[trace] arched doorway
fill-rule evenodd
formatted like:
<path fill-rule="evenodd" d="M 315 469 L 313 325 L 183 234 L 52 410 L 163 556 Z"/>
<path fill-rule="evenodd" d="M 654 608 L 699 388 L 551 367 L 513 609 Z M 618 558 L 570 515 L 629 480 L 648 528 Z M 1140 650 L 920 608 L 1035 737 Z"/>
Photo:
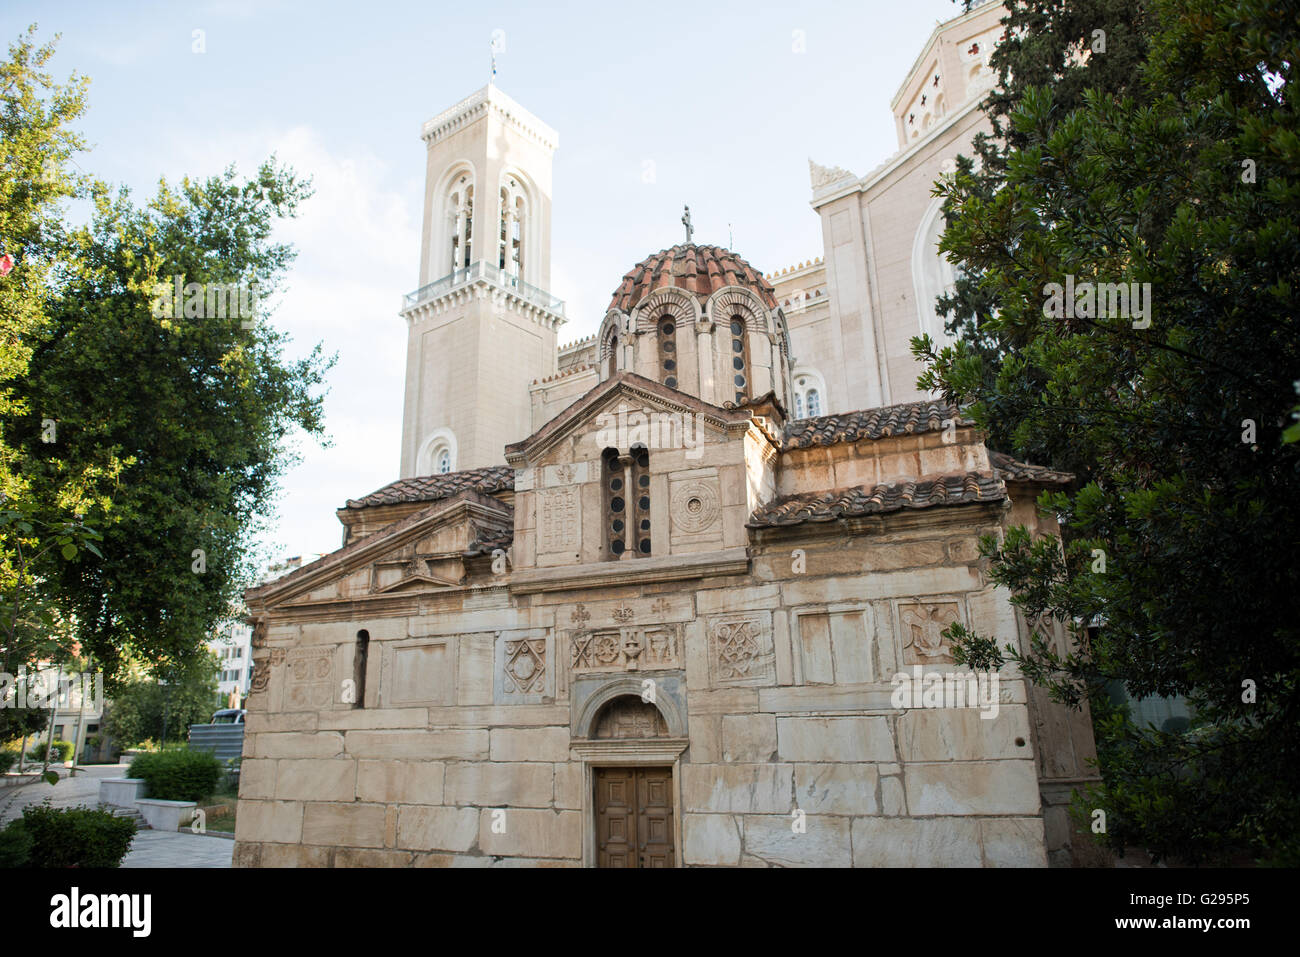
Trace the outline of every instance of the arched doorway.
<path fill-rule="evenodd" d="M 603 765 L 592 767 L 596 839 L 596 865 L 602 867 L 631 868 L 662 868 L 676 866 L 676 832 L 674 816 L 673 766 L 638 764 L 630 766 Z M 670 738 L 669 726 L 663 714 L 654 704 L 634 695 L 621 695 L 610 700 L 598 711 L 591 725 L 592 740 L 634 748 Z"/>

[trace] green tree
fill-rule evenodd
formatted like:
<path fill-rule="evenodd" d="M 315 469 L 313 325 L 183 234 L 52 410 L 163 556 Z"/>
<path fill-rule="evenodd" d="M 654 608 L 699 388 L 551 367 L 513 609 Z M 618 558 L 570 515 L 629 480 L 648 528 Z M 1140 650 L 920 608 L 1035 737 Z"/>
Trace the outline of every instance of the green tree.
<path fill-rule="evenodd" d="M 74 75 L 66 85 L 57 85 L 44 69 L 54 52 L 53 44 L 38 45 L 34 26 L 10 46 L 8 59 L 0 62 L 0 260 L 0 431 L 0 671 L 11 674 L 45 660 L 67 661 L 72 645 L 69 626 L 44 588 L 44 579 L 64 562 L 82 560 L 85 547 L 94 553 L 96 533 L 75 518 L 75 506 L 53 511 L 38 509 L 31 498 L 31 478 L 13 444 L 13 424 L 20 419 L 39 414 L 16 386 L 29 370 L 33 343 L 49 323 L 49 299 L 72 258 L 62 217 L 66 200 L 87 195 L 89 179 L 72 168 L 72 155 L 84 149 L 82 138 L 70 127 L 84 110 L 87 79 Z M 0 708 L 0 741 L 41 729 L 48 714 L 42 709 Z"/>
<path fill-rule="evenodd" d="M 996 190 L 973 189 L 961 175 L 939 187 L 952 212 L 941 247 L 966 264 L 993 308 L 981 319 L 986 334 L 1004 347 L 995 358 L 968 337 L 937 355 L 916 344 L 930 362 L 920 386 L 939 388 L 1018 454 L 1081 472 L 1080 488 L 1041 501 L 1064 522 L 1065 546 L 1018 529 L 984 545 L 993 579 L 1013 590 L 1021 607 L 1083 628 L 1079 650 L 1059 656 L 1036 634 L 1026 655 L 958 627 L 950 634 L 962 659 L 980 668 L 1011 658 L 1065 703 L 1093 703 L 1104 784 L 1085 803 L 1107 811 L 1107 842 L 1194 863 L 1223 860 L 1244 849 L 1263 861 L 1294 863 L 1300 858 L 1300 579 L 1294 556 L 1299 537 L 1300 445 L 1284 443 L 1300 361 L 1300 320 L 1291 301 L 1300 277 L 1300 130 L 1289 86 L 1300 51 L 1300 21 L 1265 0 L 1151 0 L 1147 5 L 1150 42 L 1132 95 L 1084 89 L 1080 106 L 1063 111 L 1052 85 L 1029 88 L 1007 117 L 1017 137 Z M 1108 708 L 1101 689 L 1116 680 L 1133 696 L 1185 694 L 1196 715 L 1191 732 L 1171 735 L 1134 727 L 1125 711 Z M 1057 310 L 1049 297 L 1070 276 L 1077 283 L 1150 283 L 1147 318 L 1107 307 Z"/>
<path fill-rule="evenodd" d="M 1003 37 L 990 56 L 990 66 L 1000 78 L 980 105 L 991 129 L 975 134 L 971 156 L 956 157 L 956 175 L 943 206 L 946 221 L 951 225 L 957 196 L 964 202 L 987 201 L 1005 184 L 1009 157 L 1026 145 L 1025 137 L 1010 120 L 1029 89 L 1051 86 L 1054 106 L 1046 121 L 1051 125 L 1082 105 L 1088 91 L 1114 96 L 1144 96 L 1138 77 L 1149 43 L 1150 18 L 1145 0 L 1004 0 Z M 1005 355 L 1024 345 L 994 319 L 998 303 L 983 282 L 983 269 L 975 262 L 960 262 L 956 271 L 954 290 L 937 298 L 936 310 L 947 317 L 945 329 L 960 338 L 983 360 L 981 369 L 990 381 Z M 1007 449 L 1011 438 L 998 422 L 991 424 L 990 445 Z M 927 362 L 938 358 L 927 337 L 913 350 Z M 974 0 L 956 0 L 968 11 Z"/>
<path fill-rule="evenodd" d="M 0 374 L 0 430 L 15 490 L 44 527 L 60 528 L 69 521 L 96 529 L 103 560 L 63 560 L 32 571 L 42 597 L 74 622 L 78 641 L 108 671 L 110 687 L 129 657 L 148 662 L 161 674 L 185 671 L 205 653 L 204 641 L 254 574 L 253 544 L 271 508 L 281 475 L 293 462 L 284 439 L 297 430 L 321 438 L 324 376 L 332 363 L 317 347 L 304 360 L 286 360 L 287 337 L 260 315 L 254 320 L 199 293 L 174 317 L 157 308 L 160 288 L 189 284 L 256 289 L 261 303 L 274 295 L 295 254 L 271 234 L 311 192 L 307 184 L 271 159 L 246 179 L 232 169 L 201 182 L 162 183 L 144 206 L 87 178 L 36 188 L 80 141 L 62 131 L 80 109 L 83 81 L 62 92 L 34 70 L 49 54 L 33 47 L 34 28 L 11 52 L 9 122 L 32 142 L 6 177 L 5 199 L 36 224 L 26 229 L 18 267 L 0 282 L 0 297 L 18 276 L 30 318 L 14 323 L 0 347 L 6 358 Z M 78 191 L 94 202 L 89 226 L 60 227 L 54 201 Z M 41 87 L 55 90 L 41 106 Z"/>
<path fill-rule="evenodd" d="M 177 669 L 158 678 L 151 676 L 144 667 L 133 668 L 134 676 L 119 681 L 104 718 L 104 729 L 119 747 L 133 747 L 147 740 L 162 743 L 165 723 L 167 743 L 185 742 L 189 725 L 209 722 L 213 711 L 212 702 L 217 690 L 216 676 L 219 665 L 215 654 L 209 651 L 204 655 L 194 656 L 183 670 Z"/>

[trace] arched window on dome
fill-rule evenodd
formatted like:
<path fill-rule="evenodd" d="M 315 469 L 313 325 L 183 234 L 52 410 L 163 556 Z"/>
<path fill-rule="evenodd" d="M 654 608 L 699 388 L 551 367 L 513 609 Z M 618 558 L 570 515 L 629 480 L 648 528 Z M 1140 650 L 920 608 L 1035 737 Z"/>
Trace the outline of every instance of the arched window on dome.
<path fill-rule="evenodd" d="M 731 360 L 731 367 L 735 397 L 735 402 L 739 404 L 747 401 L 750 396 L 750 368 L 748 340 L 744 319 L 740 314 L 734 314 L 730 320 Z"/>
<path fill-rule="evenodd" d="M 675 333 L 676 325 L 674 318 L 670 314 L 666 314 L 659 322 L 658 333 L 658 342 L 660 369 L 662 383 L 671 388 L 677 388 L 678 382 L 678 359 Z"/>
<path fill-rule="evenodd" d="M 605 379 L 613 378 L 617 371 L 617 361 L 618 339 L 617 330 L 611 329 L 606 339 L 605 348 Z"/>
<path fill-rule="evenodd" d="M 794 416 L 796 420 L 804 418 L 804 403 L 802 394 L 798 392 L 794 392 Z"/>
<path fill-rule="evenodd" d="M 809 417 L 816 417 L 821 415 L 821 404 L 819 391 L 815 388 L 810 388 L 807 393 L 807 408 Z"/>
<path fill-rule="evenodd" d="M 447 474 L 451 472 L 451 460 L 450 451 L 444 448 L 439 453 L 437 459 L 437 465 L 436 470 L 438 474 Z"/>

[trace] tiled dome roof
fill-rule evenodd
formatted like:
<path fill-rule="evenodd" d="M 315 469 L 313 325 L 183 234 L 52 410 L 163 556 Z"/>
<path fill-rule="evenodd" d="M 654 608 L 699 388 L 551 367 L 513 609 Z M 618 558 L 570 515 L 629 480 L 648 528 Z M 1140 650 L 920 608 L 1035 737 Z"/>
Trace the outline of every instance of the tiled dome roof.
<path fill-rule="evenodd" d="M 701 246 L 693 244 L 680 244 L 651 255 L 627 272 L 615 293 L 608 309 L 629 312 L 647 295 L 659 288 L 674 286 L 689 292 L 704 300 L 717 290 L 730 285 L 745 287 L 755 292 L 771 310 L 777 307 L 773 286 L 746 261 L 731 251 L 715 246 Z"/>

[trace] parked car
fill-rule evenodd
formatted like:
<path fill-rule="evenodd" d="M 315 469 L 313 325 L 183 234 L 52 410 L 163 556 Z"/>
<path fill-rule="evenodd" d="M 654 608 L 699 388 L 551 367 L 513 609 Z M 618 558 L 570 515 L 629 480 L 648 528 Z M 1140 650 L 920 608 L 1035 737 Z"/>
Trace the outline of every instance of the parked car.
<path fill-rule="evenodd" d="M 212 724 L 244 724 L 246 709 L 221 709 L 214 713 L 210 722 Z"/>

